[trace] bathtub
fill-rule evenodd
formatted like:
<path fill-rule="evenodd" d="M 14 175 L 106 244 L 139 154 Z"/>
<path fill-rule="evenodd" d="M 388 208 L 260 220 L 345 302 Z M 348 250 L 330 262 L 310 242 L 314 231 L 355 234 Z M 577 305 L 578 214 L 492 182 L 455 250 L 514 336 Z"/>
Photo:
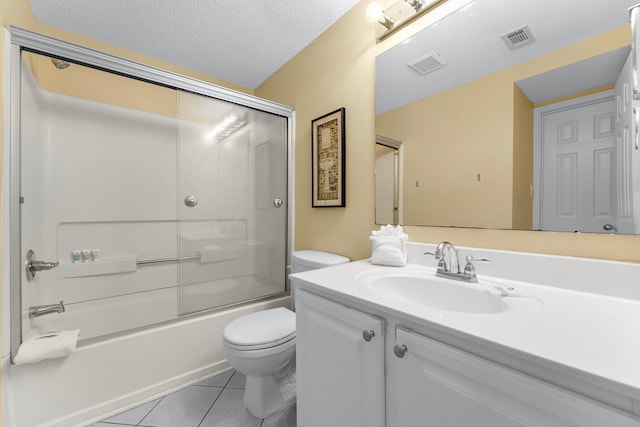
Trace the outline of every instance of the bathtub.
<path fill-rule="evenodd" d="M 281 306 L 291 307 L 291 297 L 285 296 L 190 317 L 136 332 L 82 346 L 67 358 L 53 359 L 34 364 L 17 366 L 10 363 L 8 354 L 3 357 L 2 373 L 3 423 L 4 427 L 26 427 L 39 426 L 56 427 L 85 426 L 125 410 L 155 399 L 229 368 L 222 351 L 222 330 L 227 323 L 244 314 Z"/>

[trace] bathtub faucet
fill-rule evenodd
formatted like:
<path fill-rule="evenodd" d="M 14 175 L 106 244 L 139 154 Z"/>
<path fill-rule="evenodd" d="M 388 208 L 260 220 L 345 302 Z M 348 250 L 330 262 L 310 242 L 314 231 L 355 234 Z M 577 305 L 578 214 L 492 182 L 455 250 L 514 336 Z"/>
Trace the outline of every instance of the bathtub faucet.
<path fill-rule="evenodd" d="M 65 312 L 65 308 L 62 300 L 58 304 L 54 304 L 38 306 L 33 306 L 29 307 L 29 318 L 32 318 L 54 313 L 61 313 Z"/>

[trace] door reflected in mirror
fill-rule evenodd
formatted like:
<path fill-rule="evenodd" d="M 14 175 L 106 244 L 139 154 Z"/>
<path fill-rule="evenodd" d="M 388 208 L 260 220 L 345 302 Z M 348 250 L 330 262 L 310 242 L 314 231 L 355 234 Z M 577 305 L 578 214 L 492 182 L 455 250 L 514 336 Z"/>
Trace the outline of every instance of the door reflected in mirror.
<path fill-rule="evenodd" d="M 376 142 L 375 171 L 375 190 L 376 194 L 375 219 L 376 224 L 384 225 L 389 224 L 395 225 L 401 223 L 400 200 L 400 196 L 401 192 L 400 181 L 402 166 L 402 145 L 400 142 L 391 140 L 386 138 L 377 138 Z"/>
<path fill-rule="evenodd" d="M 631 91 L 631 70 L 628 62 L 631 39 L 627 8 L 635 4 L 635 0 L 616 2 L 615 8 L 609 3 L 578 0 L 563 1 L 485 0 L 475 2 L 376 57 L 376 135 L 402 142 L 404 162 L 400 178 L 400 224 L 413 225 L 638 234 L 640 228 L 634 220 L 633 163 L 640 159 L 631 141 L 635 132 Z M 406 65 L 431 51 L 446 61 L 446 65 L 422 76 Z M 531 41 L 513 50 L 500 38 L 521 27 L 524 22 Z M 586 117 L 574 118 L 564 110 L 595 104 L 606 105 L 606 110 L 581 110 Z M 457 37 L 462 28 L 469 37 Z M 376 222 L 380 223 L 376 201 Z"/>

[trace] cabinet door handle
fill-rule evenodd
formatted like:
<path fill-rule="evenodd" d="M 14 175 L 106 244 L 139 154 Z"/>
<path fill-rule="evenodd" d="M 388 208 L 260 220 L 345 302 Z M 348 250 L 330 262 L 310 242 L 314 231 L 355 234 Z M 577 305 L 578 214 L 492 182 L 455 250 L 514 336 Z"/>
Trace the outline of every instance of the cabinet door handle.
<path fill-rule="evenodd" d="M 396 344 L 393 349 L 394 350 L 394 354 L 399 358 L 403 358 L 405 355 L 408 349 L 407 349 L 406 345 L 402 344 Z"/>
<path fill-rule="evenodd" d="M 363 335 L 363 339 L 367 342 L 371 341 L 374 336 L 375 336 L 375 332 L 372 330 L 364 330 L 362 334 Z"/>

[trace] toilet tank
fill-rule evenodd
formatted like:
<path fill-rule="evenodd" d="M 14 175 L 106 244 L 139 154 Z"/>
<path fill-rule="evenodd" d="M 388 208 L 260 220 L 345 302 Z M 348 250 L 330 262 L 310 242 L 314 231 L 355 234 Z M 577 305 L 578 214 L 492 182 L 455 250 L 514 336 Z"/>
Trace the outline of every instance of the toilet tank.
<path fill-rule="evenodd" d="M 291 263 L 291 272 L 296 273 L 330 266 L 334 265 L 347 263 L 351 261 L 349 258 L 335 254 L 321 251 L 311 250 L 303 250 L 301 251 L 294 251 L 291 255 L 292 262 Z"/>

